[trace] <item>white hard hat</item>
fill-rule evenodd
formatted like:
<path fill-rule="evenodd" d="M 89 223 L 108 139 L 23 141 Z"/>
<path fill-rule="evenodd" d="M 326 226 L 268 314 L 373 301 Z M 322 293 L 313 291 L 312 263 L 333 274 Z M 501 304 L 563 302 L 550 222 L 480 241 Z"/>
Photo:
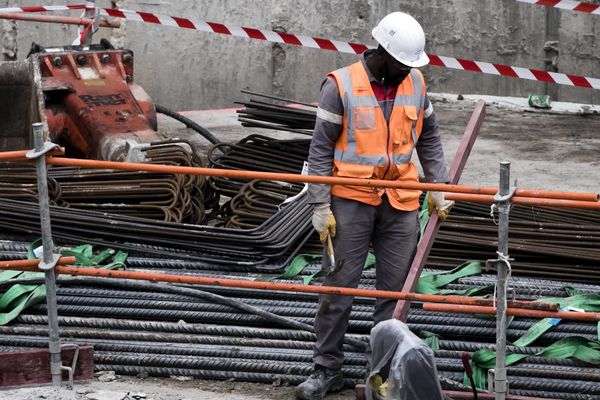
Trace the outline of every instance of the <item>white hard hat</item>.
<path fill-rule="evenodd" d="M 373 38 L 391 55 L 401 63 L 410 67 L 421 67 L 429 63 L 429 58 L 424 50 L 425 44 L 425 34 L 420 24 L 411 16 L 405 13 L 399 12 L 393 12 L 384 17 L 372 31 Z"/>

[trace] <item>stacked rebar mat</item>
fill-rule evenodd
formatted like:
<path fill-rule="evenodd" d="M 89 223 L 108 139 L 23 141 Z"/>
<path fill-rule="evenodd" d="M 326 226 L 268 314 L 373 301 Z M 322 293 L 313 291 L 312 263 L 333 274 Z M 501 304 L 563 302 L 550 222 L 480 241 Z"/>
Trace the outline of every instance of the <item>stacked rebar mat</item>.
<path fill-rule="evenodd" d="M 124 374 L 147 374 L 157 376 L 184 375 L 212 379 L 234 379 L 246 381 L 300 383 L 311 370 L 312 344 L 316 337 L 311 332 L 288 328 L 263 316 L 241 311 L 228 301 L 238 301 L 299 323 L 313 324 L 317 306 L 317 295 L 203 286 L 201 291 L 223 296 L 228 302 L 180 293 L 162 290 L 166 285 L 153 283 L 149 288 L 138 288 L 135 283 L 89 278 L 81 280 L 60 277 L 58 293 L 58 309 L 62 336 L 66 342 L 94 345 L 96 368 Z M 508 367 L 511 394 L 556 399 L 600 399 L 600 376 L 595 366 L 574 360 L 543 357 L 534 354 L 561 339 L 576 336 L 597 340 L 597 325 L 590 323 L 563 321 L 544 333 L 530 347 L 509 346 L 509 352 L 529 355 L 524 360 Z M 439 336 L 439 348 L 435 353 L 442 384 L 445 389 L 465 391 L 460 357 L 464 351 L 472 356 L 477 350 L 494 347 L 495 323 L 492 319 L 462 314 L 425 311 L 413 304 L 408 321 L 410 328 L 417 334 Z M 28 310 L 9 325 L 0 328 L 0 345 L 12 347 L 43 347 L 47 346 L 46 307 L 39 303 Z M 129 257 L 129 270 L 144 270 L 208 276 L 266 280 L 276 276 L 262 275 L 216 267 L 211 270 L 196 262 L 140 255 Z M 599 293 L 600 285 L 512 276 L 509 291 L 522 299 L 537 299 L 545 297 L 566 297 L 565 284 L 586 294 Z M 357 298 L 350 317 L 349 337 L 365 340 L 372 326 L 373 299 Z M 453 218 L 463 222 L 471 219 L 480 229 L 476 235 L 481 236 L 495 223 L 484 205 L 460 204 L 453 211 Z M 345 345 L 347 356 L 344 368 L 347 388 L 364 379 L 366 361 L 362 353 L 350 345 Z M 514 208 L 510 227 L 520 230 L 519 223 L 534 220 L 545 225 L 560 224 L 561 219 L 549 209 L 521 210 Z M 586 219 L 585 230 L 592 232 L 600 227 L 597 214 L 587 212 L 585 216 L 567 212 L 564 216 L 574 228 L 571 232 L 564 230 L 565 242 L 578 242 L 582 228 L 577 219 Z M 487 287 L 492 293 L 495 275 L 482 275 L 463 278 L 443 288 L 457 290 Z M 507 331 L 509 341 L 513 342 L 524 335 L 538 320 L 516 317 Z M 455 259 L 487 258 L 493 254 L 494 245 L 488 249 L 475 242 L 471 247 L 463 245 Z M 22 242 L 0 243 L 3 259 L 21 257 L 31 238 L 20 238 Z M 563 269 L 575 273 L 581 262 L 577 257 L 561 259 Z M 374 288 L 375 271 L 365 270 L 361 282 L 361 288 Z M 311 264 L 297 276 L 295 282 L 319 269 L 319 264 Z M 443 241 L 434 245 L 433 252 L 447 251 L 449 245 Z M 440 230 L 455 229 L 452 218 Z M 528 262 L 536 266 L 534 257 Z M 540 265 L 547 263 L 542 257 Z"/>
<path fill-rule="evenodd" d="M 585 282 L 600 283 L 600 213 L 588 210 L 566 209 L 536 208 L 515 205 L 511 208 L 509 246 L 511 256 L 515 259 L 511 264 L 513 274 L 517 275 L 536 276 Z M 441 227 L 428 260 L 428 266 L 439 268 L 454 268 L 466 259 L 486 260 L 497 247 L 497 228 L 490 214 L 490 206 L 476 203 L 457 203 L 449 217 Z"/>
<path fill-rule="evenodd" d="M 96 369 L 112 370 L 122 374 L 147 374 L 155 376 L 185 375 L 211 379 L 235 379 L 249 381 L 299 383 L 310 373 L 314 333 L 285 328 L 263 317 L 241 312 L 230 304 L 186 294 L 162 290 L 166 285 L 153 283 L 141 288 L 136 283 L 107 281 L 94 278 L 60 278 L 58 293 L 59 321 L 65 342 L 94 345 Z M 595 324 L 564 321 L 546 333 L 531 347 L 509 347 L 510 352 L 529 355 L 525 360 L 508 368 L 512 394 L 563 399 L 595 399 L 600 397 L 600 379 L 595 368 L 582 362 L 535 356 L 536 351 L 560 339 L 575 335 L 594 339 L 597 334 Z M 415 333 L 430 332 L 440 336 L 440 346 L 436 353 L 438 369 L 445 389 L 457 389 L 462 381 L 461 352 L 472 353 L 482 348 L 491 348 L 495 332 L 493 320 L 457 314 L 430 313 L 414 307 L 409 316 L 409 325 Z M 234 301 L 239 301 L 296 321 L 311 324 L 317 308 L 315 295 L 249 290 L 220 287 L 206 287 L 201 289 Z M 11 324 L 0 328 L 0 346 L 41 347 L 47 346 L 46 305 L 40 304 L 30 309 Z M 373 300 L 358 297 L 350 317 L 350 336 L 365 339 L 372 325 Z M 516 277 L 513 287 L 527 297 L 566 295 L 559 282 Z M 366 361 L 363 354 L 351 346 L 345 345 L 347 355 L 343 371 L 349 388 L 364 377 Z M 508 332 L 509 340 L 514 341 L 537 321 L 519 318 L 512 323 Z M 474 278 L 464 278 L 454 285 L 464 289 L 477 284 L 493 284 L 496 278 L 490 274 Z M 585 293 L 596 293 L 600 286 L 575 284 L 575 288 Z M 374 276 L 374 271 L 364 271 L 363 282 L 369 288 Z M 129 268 L 139 265 L 149 266 L 132 257 Z M 161 268 L 161 260 L 155 260 L 157 268 Z"/>
<path fill-rule="evenodd" d="M 281 271 L 290 261 L 311 235 L 310 208 L 302 185 L 280 182 L 250 181 L 194 176 L 53 167 L 51 176 L 57 187 L 51 210 L 54 237 L 67 242 L 84 242 L 134 252 L 144 252 L 158 256 L 194 260 L 210 265 L 227 265 L 232 269 Z M 272 172 L 300 172 L 308 153 L 309 140 L 277 140 L 253 134 L 237 144 L 217 144 L 208 152 L 211 166 L 229 169 L 253 169 Z M 0 220 L 5 228 L 18 232 L 38 233 L 37 204 L 7 199 L 1 200 Z M 142 151 L 147 162 L 177 165 L 201 165 L 197 158 L 177 144 L 157 143 Z M 219 199 L 227 197 L 232 199 L 219 206 Z M 12 175 L 22 174 L 23 169 L 12 169 Z M 150 216 L 157 216 L 159 221 L 151 220 Z"/>
<path fill-rule="evenodd" d="M 252 96 L 249 102 L 236 102 L 246 107 L 238 111 L 238 119 L 244 127 L 253 127 L 264 128 L 310 135 L 312 135 L 316 119 L 317 106 L 312 104 L 289 100 L 284 98 L 243 90 L 241 92 Z"/>
<path fill-rule="evenodd" d="M 58 205 L 69 208 L 87 210 L 173 222 L 182 222 L 194 224 L 206 223 L 206 210 L 218 205 L 218 197 L 207 184 L 204 177 L 196 176 L 107 170 L 64 167 L 51 167 L 48 172 L 49 196 L 51 204 Z M 35 168 L 13 164 L 6 164 L 0 170 L 1 198 L 18 199 L 37 203 L 37 193 Z M 139 150 L 147 163 L 201 167 L 203 162 L 197 157 L 192 143 L 178 140 L 154 143 Z"/>

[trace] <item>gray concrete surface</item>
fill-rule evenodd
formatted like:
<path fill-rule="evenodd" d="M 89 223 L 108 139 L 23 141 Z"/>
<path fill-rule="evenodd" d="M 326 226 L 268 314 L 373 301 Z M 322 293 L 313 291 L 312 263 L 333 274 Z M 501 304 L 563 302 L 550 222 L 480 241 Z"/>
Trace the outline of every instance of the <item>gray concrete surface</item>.
<path fill-rule="evenodd" d="M 102 382 L 96 379 L 88 382 L 76 382 L 72 390 L 64 388 L 57 390 L 49 386 L 4 390 L 0 390 L 0 397 L 4 400 L 271 400 L 294 399 L 293 387 L 274 384 L 263 384 L 229 381 L 184 380 L 169 378 L 155 378 L 119 377 L 115 380 L 110 382 Z M 341 400 L 354 398 L 354 391 L 347 390 L 327 396 L 327 400 Z"/>
<path fill-rule="evenodd" d="M 519 3 L 514 0 L 432 0 L 427 2 L 376 0 L 270 0 L 224 1 L 190 0 L 171 1 L 165 0 L 96 0 L 99 6 L 117 5 L 126 8 L 198 19 L 372 44 L 370 30 L 383 15 L 396 10 L 406 11 L 420 19 L 427 33 L 429 53 L 525 67 L 545 69 L 545 57 L 553 58 L 554 52 L 544 50 L 550 39 L 558 39 L 555 63 L 559 71 L 597 77 L 600 73 L 600 17 L 584 13 L 554 10 L 544 7 Z M 157 102 L 176 109 L 206 109 L 231 105 L 243 88 L 309 101 L 317 100 L 320 81 L 328 71 L 351 62 L 357 57 L 337 53 L 138 23 L 129 21 L 124 28 L 113 32 L 103 32 L 117 45 L 132 48 L 136 55 L 136 79 Z M 547 88 L 544 83 L 458 71 L 428 66 L 425 71 L 431 90 L 458 93 L 476 93 L 521 96 L 542 92 Z M 32 40 L 47 45 L 69 44 L 75 36 L 75 28 L 26 22 L 2 22 L 2 52 L 4 58 L 25 58 Z M 558 93 L 562 100 L 599 104 L 600 93 L 593 90 L 560 86 Z M 0 0 L 0 7 L 15 5 L 63 4 L 64 0 L 45 1 L 35 0 Z M 555 23 L 545 24 L 549 13 L 556 13 Z"/>

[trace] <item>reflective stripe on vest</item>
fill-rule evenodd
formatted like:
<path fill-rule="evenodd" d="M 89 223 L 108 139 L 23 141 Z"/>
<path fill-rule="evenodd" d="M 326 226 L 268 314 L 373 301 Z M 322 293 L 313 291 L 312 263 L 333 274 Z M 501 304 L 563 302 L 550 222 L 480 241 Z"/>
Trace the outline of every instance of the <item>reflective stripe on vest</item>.
<path fill-rule="evenodd" d="M 388 160 L 388 154 L 374 155 L 360 155 L 356 153 L 356 146 L 354 122 L 354 107 L 371 107 L 376 108 L 380 106 L 375 96 L 355 96 L 349 70 L 350 68 L 346 67 L 338 70 L 341 79 L 340 83 L 344 94 L 342 99 L 345 112 L 347 127 L 346 126 L 347 138 L 347 150 L 343 150 L 336 148 L 334 152 L 334 160 L 346 163 L 376 166 L 383 166 L 387 164 Z M 411 133 L 413 141 L 413 148 L 406 154 L 392 153 L 390 162 L 394 164 L 406 164 L 410 161 L 414 147 L 417 142 L 416 126 L 421 108 L 424 106 L 424 98 L 422 92 L 422 82 L 418 73 L 416 70 L 411 70 L 410 76 L 413 84 L 414 94 L 410 95 L 400 94 L 397 93 L 394 102 L 394 106 L 415 106 L 417 117 L 411 128 Z"/>

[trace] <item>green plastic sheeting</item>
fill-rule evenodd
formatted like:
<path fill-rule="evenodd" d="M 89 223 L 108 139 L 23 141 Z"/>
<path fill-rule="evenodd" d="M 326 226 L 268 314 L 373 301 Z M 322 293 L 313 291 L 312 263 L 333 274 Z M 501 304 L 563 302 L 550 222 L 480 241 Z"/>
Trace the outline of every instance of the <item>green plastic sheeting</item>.
<path fill-rule="evenodd" d="M 46 289 L 44 284 L 36 285 L 29 285 L 15 284 L 8 289 L 0 298 L 0 325 L 5 325 L 18 316 L 24 309 L 45 299 L 46 295 Z M 107 249 L 102 251 L 94 257 L 92 245 L 87 244 L 63 251 L 61 256 L 75 256 L 77 265 L 85 267 L 90 267 L 108 269 L 124 268 L 127 255 L 128 254 L 120 251 L 115 253 L 113 249 Z M 7 271 L 0 272 L 0 282 L 4 282 L 13 279 L 29 279 L 44 278 L 45 274 L 42 272 Z M 41 238 L 32 243 L 28 251 L 28 259 L 36 259 L 33 250 L 41 245 Z M 109 264 L 100 265 L 105 262 Z"/>
<path fill-rule="evenodd" d="M 600 365 L 600 341 L 594 341 L 581 337 L 576 336 L 560 340 L 535 354 L 538 356 L 561 359 L 572 358 L 594 365 Z M 475 353 L 472 359 L 473 376 L 476 387 L 480 389 L 486 389 L 487 383 L 487 370 L 495 368 L 496 356 L 495 352 L 489 349 L 482 349 Z M 506 366 L 512 365 L 529 356 L 524 354 L 514 354 L 510 353 L 506 355 Z M 463 384 L 470 386 L 469 379 L 465 375 Z"/>
<path fill-rule="evenodd" d="M 538 354 L 546 357 L 563 358 L 574 358 L 594 364 L 600 364 L 600 322 L 598 328 L 598 341 L 592 341 L 579 337 L 572 337 L 560 340 Z M 570 307 L 590 312 L 600 312 L 600 294 L 582 294 L 573 288 L 565 287 L 565 291 L 573 296 L 562 298 L 547 298 L 536 300 L 541 302 L 556 303 L 564 310 Z M 495 353 L 487 349 L 482 349 L 474 354 L 472 361 L 476 386 L 481 389 L 485 389 L 488 369 L 495 368 Z M 561 322 L 560 318 L 545 318 L 530 327 L 524 335 L 512 344 L 521 347 L 530 345 L 546 332 Z M 520 361 L 526 355 L 507 354 L 507 366 Z M 468 385 L 468 379 L 465 375 L 464 382 Z"/>

